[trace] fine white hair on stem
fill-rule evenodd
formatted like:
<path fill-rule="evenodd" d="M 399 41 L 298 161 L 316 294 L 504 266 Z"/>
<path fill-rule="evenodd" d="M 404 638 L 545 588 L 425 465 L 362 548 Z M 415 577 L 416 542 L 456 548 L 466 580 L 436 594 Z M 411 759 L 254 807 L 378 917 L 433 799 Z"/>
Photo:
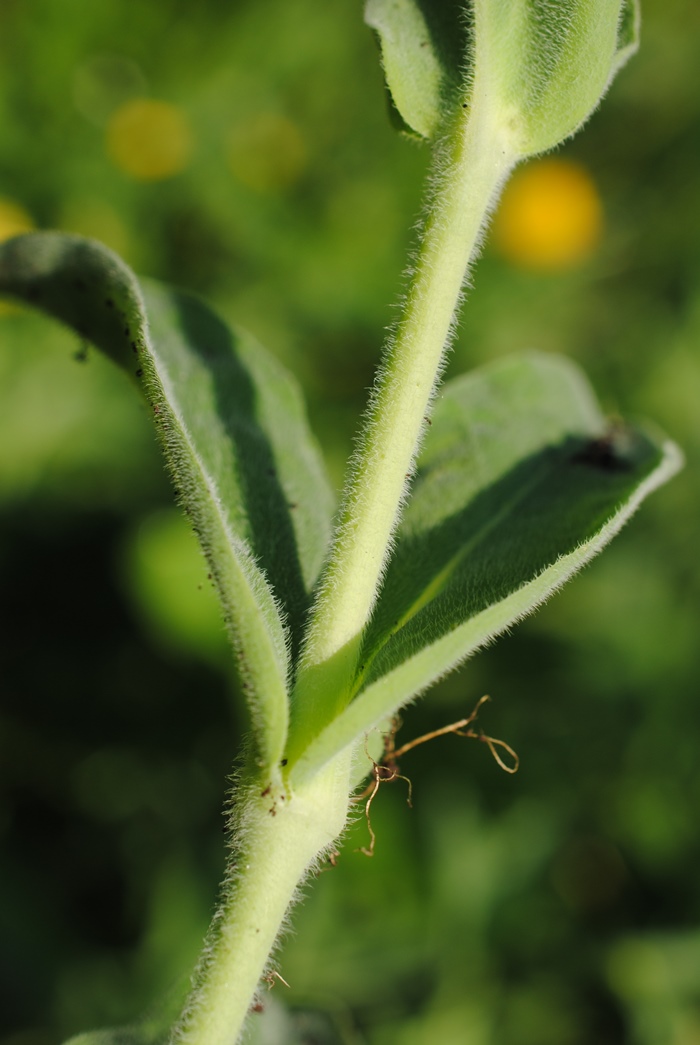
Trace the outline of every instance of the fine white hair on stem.
<path fill-rule="evenodd" d="M 387 430 L 383 422 L 387 404 L 409 376 L 406 360 L 418 338 L 425 338 L 425 330 L 411 328 L 410 309 L 415 300 L 429 300 L 432 283 L 439 279 L 440 254 L 424 244 L 450 236 L 452 212 L 445 204 L 464 175 L 464 156 L 455 155 L 454 134 L 447 132 L 435 148 L 434 160 L 422 213 L 417 220 L 418 246 L 412 251 L 404 276 L 404 290 L 397 301 L 402 313 L 390 328 L 348 469 L 345 491 L 329 559 L 317 593 L 318 615 L 329 615 L 329 607 L 338 612 L 337 599 L 343 600 L 343 589 L 352 588 L 357 559 L 342 553 L 366 536 L 369 509 L 365 485 L 368 473 L 378 476 Z M 475 216 L 469 242 L 457 250 L 463 258 L 457 274 L 452 273 L 455 288 L 445 328 L 431 347 L 432 371 L 424 387 L 420 421 L 410 418 L 416 437 L 395 473 L 401 472 L 400 482 L 391 488 L 398 494 L 386 516 L 380 544 L 374 551 L 374 564 L 364 592 L 362 611 L 356 625 L 360 630 L 368 623 L 379 593 L 395 542 L 397 529 L 410 492 L 418 455 L 428 427 L 427 423 L 446 365 L 449 351 L 456 334 L 460 309 L 470 282 L 470 269 L 482 248 L 489 220 L 513 162 L 503 162 L 485 188 L 480 186 L 472 205 Z M 319 638 L 320 629 L 311 625 L 303 655 L 304 663 L 321 662 L 329 653 Z"/>

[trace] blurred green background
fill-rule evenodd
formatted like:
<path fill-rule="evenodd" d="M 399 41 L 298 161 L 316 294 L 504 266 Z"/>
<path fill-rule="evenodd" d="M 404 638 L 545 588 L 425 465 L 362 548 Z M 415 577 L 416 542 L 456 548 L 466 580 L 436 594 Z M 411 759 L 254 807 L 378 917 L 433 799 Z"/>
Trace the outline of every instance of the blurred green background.
<path fill-rule="evenodd" d="M 568 353 L 585 366 L 610 414 L 651 416 L 685 448 L 687 470 L 651 500 L 603 557 L 529 622 L 479 656 L 405 715 L 403 740 L 467 714 L 485 691 L 494 697 L 480 718 L 487 731 L 510 742 L 522 759 L 517 777 L 502 774 L 482 746 L 450 736 L 414 751 L 402 767 L 413 780 L 413 810 L 400 784 L 382 788 L 372 811 L 378 846 L 372 861 L 355 851 L 367 843 L 367 825 L 358 817 L 337 863 L 314 882 L 280 954 L 290 991 L 277 984 L 270 997 L 306 1014 L 300 1042 L 383 1045 L 700 1045 L 700 758 L 697 522 L 700 514 L 700 12 L 696 0 L 644 0 L 643 46 L 585 130 L 551 161 L 530 164 L 514 181 L 478 268 L 450 364 L 451 374 L 523 347 Z M 213 908 L 224 861 L 223 812 L 230 763 L 245 727 L 220 626 L 193 543 L 175 508 L 139 398 L 124 376 L 46 320 L 3 306 L 0 318 L 0 555 L 2 623 L 0 727 L 0 1045 L 54 1045 L 78 1030 L 132 1020 L 187 976 Z M 356 0 L 102 1 L 2 0 L 0 15 L 0 237 L 32 226 L 68 229 L 101 238 L 139 271 L 202 292 L 228 318 L 252 330 L 297 374 L 337 486 L 399 288 L 420 202 L 427 152 L 393 134 L 387 118 L 376 48 Z"/>

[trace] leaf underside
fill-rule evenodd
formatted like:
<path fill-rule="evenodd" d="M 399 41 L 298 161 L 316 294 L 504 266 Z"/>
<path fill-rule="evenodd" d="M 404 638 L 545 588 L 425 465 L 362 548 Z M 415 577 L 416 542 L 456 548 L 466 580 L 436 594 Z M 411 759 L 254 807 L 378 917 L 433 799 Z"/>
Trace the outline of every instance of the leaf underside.
<path fill-rule="evenodd" d="M 607 425 L 584 377 L 574 365 L 561 357 L 534 353 L 508 358 L 447 384 L 440 395 L 418 464 L 416 478 L 376 608 L 364 638 L 355 697 L 342 714 L 320 734 L 298 766 L 303 775 L 382 721 L 478 649 L 537 607 L 598 552 L 621 527 L 644 497 L 680 468 L 681 456 L 675 445 L 637 429 Z"/>
<path fill-rule="evenodd" d="M 618 70 L 637 48 L 639 32 L 639 0 L 515 0 L 366 0 L 365 21 L 377 33 L 392 110 L 401 128 L 422 139 L 435 140 L 455 113 L 476 106 L 487 108 L 493 125 L 500 124 L 514 134 L 513 145 L 520 159 L 549 149 L 573 134 L 593 111 Z"/>
<path fill-rule="evenodd" d="M 168 1038 L 167 1028 L 163 1033 L 151 1034 L 146 1026 L 134 1025 L 119 1028 L 94 1031 L 82 1033 L 69 1039 L 63 1045 L 165 1045 Z"/>
<path fill-rule="evenodd" d="M 291 654 L 298 648 L 311 591 L 322 563 L 330 533 L 333 500 L 316 444 L 309 430 L 299 389 L 279 363 L 248 335 L 229 330 L 214 313 L 194 297 L 151 283 L 140 285 L 127 267 L 105 247 L 80 237 L 39 232 L 11 240 L 0 247 L 0 290 L 47 312 L 96 345 L 138 380 L 153 411 L 154 420 L 181 502 L 201 540 L 233 636 L 244 685 L 250 699 L 262 752 L 270 763 L 279 759 L 284 744 L 288 711 L 286 693 Z"/>
<path fill-rule="evenodd" d="M 318 450 L 307 427 L 303 403 L 295 381 L 248 333 L 231 331 L 206 305 L 194 298 L 155 284 L 145 283 L 144 293 L 151 334 L 158 351 L 161 378 L 170 398 L 180 398 L 189 433 L 201 450 L 208 472 L 216 477 L 216 490 L 210 491 L 225 507 L 232 530 L 242 540 L 265 575 L 292 635 L 294 650 L 298 648 L 312 590 L 325 556 L 334 504 Z"/>
<path fill-rule="evenodd" d="M 463 86 L 468 46 L 467 20 L 454 0 L 367 0 L 365 7 L 365 22 L 376 32 L 380 45 L 388 92 L 401 129 L 420 137 L 430 139 L 437 133 L 451 98 Z"/>

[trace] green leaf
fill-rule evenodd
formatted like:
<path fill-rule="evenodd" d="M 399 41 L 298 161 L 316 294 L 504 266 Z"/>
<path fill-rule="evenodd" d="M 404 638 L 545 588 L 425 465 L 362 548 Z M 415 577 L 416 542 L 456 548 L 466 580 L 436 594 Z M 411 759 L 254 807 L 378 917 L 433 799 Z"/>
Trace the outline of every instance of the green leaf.
<path fill-rule="evenodd" d="M 348 1043 L 348 1037 L 337 1029 L 335 1020 L 331 1014 L 317 1008 L 302 1007 L 287 1008 L 282 1001 L 265 991 L 264 997 L 261 1001 L 262 1011 L 254 1014 L 247 1025 L 245 1041 L 249 1045 L 343 1045 Z"/>
<path fill-rule="evenodd" d="M 164 998 L 161 998 L 139 1021 L 131 1024 L 79 1033 L 63 1043 L 63 1045 L 166 1045 L 171 1036 L 170 1031 L 181 1010 L 183 1000 L 179 985 Z"/>
<path fill-rule="evenodd" d="M 378 33 L 386 82 L 394 105 L 404 124 L 420 137 L 433 140 L 457 113 L 477 109 L 486 114 L 492 129 L 498 128 L 515 157 L 523 158 L 549 149 L 571 136 L 595 109 L 616 73 L 638 47 L 639 0 L 466 0 L 366 0 L 365 20 Z"/>
<path fill-rule="evenodd" d="M 168 1038 L 167 1028 L 164 1033 L 152 1034 L 147 1027 L 136 1025 L 82 1033 L 69 1039 L 63 1045 L 164 1045 Z"/>
<path fill-rule="evenodd" d="M 639 45 L 641 16 L 639 0 L 623 0 L 620 18 L 616 52 L 611 77 L 617 72 L 638 49 Z"/>
<path fill-rule="evenodd" d="M 270 765 L 279 760 L 285 741 L 288 710 L 286 693 L 291 651 L 298 646 L 309 597 L 323 559 L 330 530 L 332 498 L 317 448 L 309 432 L 299 389 L 284 369 L 248 335 L 230 331 L 204 304 L 185 294 L 149 282 L 140 286 L 128 268 L 111 252 L 90 240 L 53 233 L 38 233 L 16 238 L 0 246 L 0 290 L 41 308 L 102 349 L 139 381 L 153 411 L 155 424 L 182 504 L 200 539 L 231 631 L 244 685 L 250 700 L 262 758 Z"/>
<path fill-rule="evenodd" d="M 462 85 L 462 68 L 467 50 L 467 29 L 458 4 L 451 0 L 367 0 L 365 8 L 365 22 L 378 33 L 385 75 L 392 102 L 405 128 L 422 138 L 432 139 L 438 131 L 446 110 Z"/>
<path fill-rule="evenodd" d="M 312 745 L 295 770 L 300 777 L 370 730 L 486 643 L 531 612 L 604 547 L 647 495 L 679 469 L 682 457 L 676 446 L 639 430 L 620 427 L 608 429 L 586 381 L 574 365 L 557 356 L 530 354 L 510 358 L 448 383 L 439 398 L 418 466 L 417 476 L 376 608 L 365 636 L 355 699 Z"/>
<path fill-rule="evenodd" d="M 180 984 L 175 989 L 170 991 L 166 997 L 161 999 L 137 1022 L 131 1024 L 79 1033 L 63 1043 L 63 1045 L 164 1045 L 171 1040 L 171 1028 L 176 1021 L 182 1007 L 183 1000 L 180 996 Z"/>
<path fill-rule="evenodd" d="M 334 503 L 320 454 L 308 428 L 303 401 L 296 382 L 286 370 L 248 334 L 230 331 L 205 305 L 193 298 L 153 284 L 144 284 L 145 301 L 161 379 L 181 401 L 180 408 L 193 439 L 205 454 L 208 468 L 216 477 L 215 497 L 224 503 L 233 532 L 245 542 L 266 576 L 290 630 L 294 653 L 298 650 L 311 592 L 326 554 Z"/>
<path fill-rule="evenodd" d="M 475 83 L 489 99 L 503 127 L 509 131 L 517 154 L 523 158 L 552 148 L 573 134 L 596 108 L 616 73 L 637 48 L 638 14 L 636 0 L 525 0 L 475 0 Z"/>

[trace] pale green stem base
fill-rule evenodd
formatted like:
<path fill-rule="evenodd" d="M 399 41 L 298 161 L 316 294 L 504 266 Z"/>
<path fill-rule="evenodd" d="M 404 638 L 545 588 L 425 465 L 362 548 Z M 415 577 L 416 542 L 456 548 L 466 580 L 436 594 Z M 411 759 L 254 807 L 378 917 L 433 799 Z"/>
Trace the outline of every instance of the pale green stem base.
<path fill-rule="evenodd" d="M 250 790 L 238 818 L 239 846 L 226 895 L 183 1017 L 171 1036 L 171 1045 L 234 1045 L 238 1041 L 287 912 L 307 871 L 343 830 L 347 813 L 349 785 L 349 758 L 345 757 L 333 762 L 309 784 L 290 795 L 278 784 L 269 790 L 265 781 Z"/>

